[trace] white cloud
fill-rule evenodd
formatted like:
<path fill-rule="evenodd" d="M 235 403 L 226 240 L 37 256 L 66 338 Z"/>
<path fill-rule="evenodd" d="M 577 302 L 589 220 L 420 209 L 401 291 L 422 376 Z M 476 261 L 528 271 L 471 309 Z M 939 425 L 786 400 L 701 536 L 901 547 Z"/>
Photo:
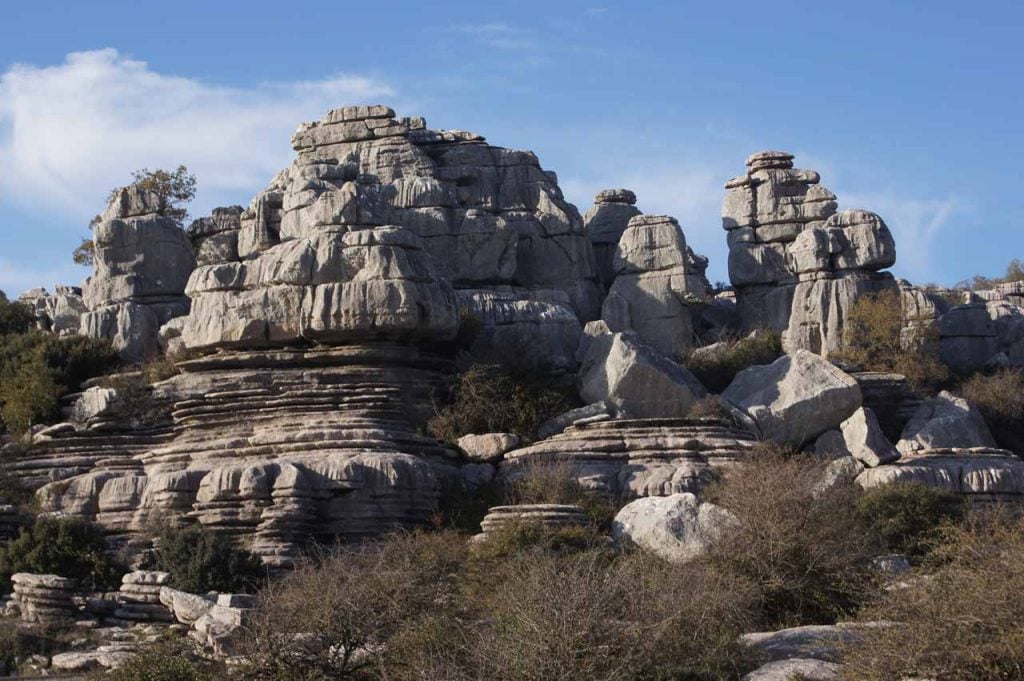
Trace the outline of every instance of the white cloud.
<path fill-rule="evenodd" d="M 933 267 L 933 249 L 941 231 L 949 222 L 951 215 L 962 206 L 957 198 L 933 199 L 904 198 L 886 194 L 839 194 L 840 209 L 861 208 L 875 212 L 883 218 L 892 233 L 896 243 L 897 263 L 893 269 L 900 276 L 915 282 L 928 282 L 939 278 Z"/>
<path fill-rule="evenodd" d="M 13 65 L 0 78 L 0 197 L 81 220 L 99 211 L 108 189 L 125 183 L 133 169 L 187 165 L 199 180 L 198 211 L 214 206 L 218 196 L 249 196 L 263 186 L 292 156 L 288 141 L 298 122 L 319 118 L 326 110 L 341 105 L 376 102 L 393 98 L 396 92 L 386 83 L 359 75 L 341 74 L 320 80 L 262 84 L 249 88 L 227 87 L 161 73 L 112 49 L 67 54 L 65 62 L 55 66 Z"/>
<path fill-rule="evenodd" d="M 534 37 L 532 31 L 498 22 L 479 24 L 461 24 L 453 27 L 455 31 L 472 36 L 484 44 L 497 49 L 512 51 L 532 52 L 540 49 L 540 44 Z"/>

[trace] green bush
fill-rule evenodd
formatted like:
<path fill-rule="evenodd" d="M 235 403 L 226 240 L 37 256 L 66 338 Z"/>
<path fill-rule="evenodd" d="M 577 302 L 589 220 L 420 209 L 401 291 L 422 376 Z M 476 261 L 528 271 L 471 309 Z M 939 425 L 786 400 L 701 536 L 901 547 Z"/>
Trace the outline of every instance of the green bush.
<path fill-rule="evenodd" d="M 146 567 L 170 573 L 175 588 L 194 593 L 205 593 L 209 591 L 236 593 L 249 593 L 255 591 L 266 578 L 266 571 L 258 557 L 234 545 L 230 539 L 199 526 L 190 526 L 182 528 L 168 526 L 160 530 L 152 564 Z"/>
<path fill-rule="evenodd" d="M 1024 370 L 1016 369 L 1004 369 L 990 375 L 977 374 L 968 379 L 960 386 L 959 393 L 979 410 L 988 424 L 997 443 L 1002 447 L 1024 456 Z"/>
<path fill-rule="evenodd" d="M 720 341 L 726 345 L 714 353 L 692 351 L 680 358 L 681 364 L 687 368 L 713 393 L 719 393 L 725 390 L 739 372 L 748 367 L 755 365 L 769 364 L 783 354 L 780 335 L 774 331 L 760 330 L 743 338 Z"/>
<path fill-rule="evenodd" d="M 36 319 L 32 310 L 26 305 L 22 303 L 9 301 L 4 293 L 0 290 L 0 336 L 25 333 L 34 327 Z"/>
<path fill-rule="evenodd" d="M 453 387 L 450 403 L 435 414 L 426 427 L 431 435 L 443 441 L 454 444 L 463 435 L 474 433 L 507 432 L 516 434 L 527 441 L 533 441 L 539 426 L 548 419 L 578 406 L 575 388 L 544 375 L 523 369 L 478 364 L 461 373 Z"/>
<path fill-rule="evenodd" d="M 59 398 L 64 394 L 77 390 L 83 381 L 104 374 L 115 368 L 120 360 L 108 341 L 78 336 L 58 337 L 40 331 L 30 330 L 23 333 L 0 336 L 0 414 L 7 429 L 15 433 L 23 432 L 33 425 L 49 422 L 59 417 Z"/>
<path fill-rule="evenodd" d="M 942 492 L 923 485 L 913 484 L 902 484 L 875 488 L 865 491 L 855 502 L 857 517 L 875 536 L 879 537 L 888 551 L 907 555 L 912 558 L 920 558 L 931 550 L 942 533 L 944 525 L 961 518 L 963 513 L 963 502 L 959 495 Z"/>
<path fill-rule="evenodd" d="M 100 590 L 119 587 L 123 570 L 106 554 L 107 547 L 103 531 L 96 526 L 76 519 L 40 517 L 19 532 L 19 536 L 0 548 L 0 574 L 8 584 L 11 575 L 20 572 L 40 574 L 53 574 L 76 580 L 81 588 L 91 590 Z"/>
<path fill-rule="evenodd" d="M 941 679 L 945 681 L 999 681 L 1024 678 L 1024 619 L 1020 615 L 1020 597 L 1024 590 L 1024 521 L 1018 512 L 1010 514 L 999 511 L 975 515 L 959 526 L 948 526 L 935 553 L 935 566 L 925 579 L 910 579 L 905 586 L 887 591 L 880 602 L 864 610 L 858 618 L 864 621 L 888 621 L 895 625 L 864 629 L 860 639 L 843 654 L 844 678 L 853 680 L 898 679 Z"/>

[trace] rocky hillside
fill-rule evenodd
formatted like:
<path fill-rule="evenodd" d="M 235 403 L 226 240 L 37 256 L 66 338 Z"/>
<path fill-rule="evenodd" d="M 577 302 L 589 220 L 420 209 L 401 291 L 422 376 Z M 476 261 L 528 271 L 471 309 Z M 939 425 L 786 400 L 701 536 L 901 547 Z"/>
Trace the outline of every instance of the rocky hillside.
<path fill-rule="evenodd" d="M 36 426 L 3 446 L 5 475 L 33 492 L 41 512 L 96 523 L 111 547 L 147 545 L 158 525 L 199 526 L 254 554 L 275 573 L 293 567 L 311 546 L 376 537 L 396 527 L 427 527 L 457 500 L 485 503 L 495 487 L 514 485 L 542 466 L 562 468 L 574 484 L 615 507 L 617 537 L 682 563 L 704 552 L 731 515 L 700 498 L 710 483 L 745 466 L 767 442 L 825 463 L 824 487 L 875 489 L 911 482 L 976 500 L 1019 500 L 1024 494 L 1018 417 L 963 398 L 966 376 L 1024 368 L 1024 284 L 1016 282 L 981 291 L 935 291 L 893 277 L 898 248 L 882 216 L 863 209 L 843 210 L 815 171 L 795 168 L 792 154 L 767 150 L 748 157 L 744 175 L 725 181 L 722 210 L 731 287 L 715 291 L 704 276 L 708 263 L 674 217 L 642 213 L 643 198 L 626 189 L 607 189 L 582 216 L 532 152 L 499 148 L 473 132 L 430 130 L 422 118 L 400 118 L 384 105 L 338 108 L 294 133 L 295 159 L 244 207 L 221 207 L 183 229 L 162 211 L 161 197 L 137 185 L 118 190 L 94 226 L 95 266 L 84 286 L 30 291 L 22 296 L 44 333 L 109 340 L 127 367 L 117 377 L 91 380 L 63 400 L 63 421 Z M 535 503 L 494 508 L 481 525 L 485 536 L 520 520 L 555 527 L 584 525 L 588 516 L 576 505 Z M 28 576 L 14 580 L 26 603 L 47 588 L 60 595 L 61 614 L 72 610 L 68 583 Z M 147 604 L 184 599 L 141 572 L 123 587 Z M 902 374 L 896 357 L 938 368 L 935 381 Z M 511 381 L 488 393 L 466 377 L 501 375 Z"/>

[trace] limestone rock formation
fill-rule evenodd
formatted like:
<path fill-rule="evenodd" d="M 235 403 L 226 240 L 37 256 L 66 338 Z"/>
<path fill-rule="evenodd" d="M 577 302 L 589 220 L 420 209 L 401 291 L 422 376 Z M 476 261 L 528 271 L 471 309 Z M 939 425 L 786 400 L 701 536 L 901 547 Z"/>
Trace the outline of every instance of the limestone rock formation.
<path fill-rule="evenodd" d="M 35 312 L 39 328 L 61 336 L 78 334 L 82 316 L 88 311 L 82 296 L 82 290 L 76 287 L 64 286 L 56 286 L 53 295 L 41 288 L 29 290 L 18 297 L 19 302 L 26 304 Z"/>
<path fill-rule="evenodd" d="M 770 365 L 750 367 L 740 372 L 722 395 L 723 399 L 749 417 L 764 439 L 793 446 L 800 446 L 813 440 L 826 431 L 834 428 L 853 415 L 863 402 L 860 388 L 855 380 L 826 360 L 805 350 L 799 350 L 792 354 L 784 355 Z"/>
<path fill-rule="evenodd" d="M 827 432 L 818 439 L 815 446 L 816 453 L 831 458 L 850 456 L 868 467 L 873 467 L 898 460 L 900 453 L 889 441 L 883 432 L 873 411 L 868 408 L 862 407 L 840 425 L 840 429 Z"/>
<path fill-rule="evenodd" d="M 981 448 L 966 448 L 923 449 L 903 454 L 898 462 L 867 469 L 857 477 L 856 483 L 865 488 L 894 484 L 920 484 L 944 491 L 963 495 L 977 499 L 997 500 L 1002 499 L 1019 500 L 1024 498 L 1024 461 L 1004 449 Z"/>
<path fill-rule="evenodd" d="M 583 218 L 587 238 L 592 243 L 598 276 L 604 287 L 610 287 L 615 277 L 613 261 L 617 244 L 629 225 L 630 220 L 642 214 L 636 206 L 637 198 L 634 192 L 627 189 L 607 189 L 597 193 L 594 204 L 586 213 Z"/>
<path fill-rule="evenodd" d="M 161 590 L 170 580 L 170 574 L 165 572 L 149 571 L 134 571 L 124 575 L 117 597 L 118 606 L 113 615 L 120 620 L 140 622 L 174 622 L 174 616 L 161 601 Z"/>
<path fill-rule="evenodd" d="M 507 350 L 506 341 L 518 343 L 538 332 L 544 341 L 532 352 L 538 357 L 599 313 L 600 293 L 592 252 L 578 211 L 564 200 L 553 174 L 543 170 L 533 153 L 496 148 L 474 133 L 428 130 L 421 118 L 396 118 L 393 110 L 379 105 L 333 109 L 321 121 L 300 126 L 292 141 L 298 156 L 239 216 L 238 262 L 200 266 L 189 287 L 197 303 L 183 334 L 188 347 L 231 344 L 242 332 L 257 307 L 269 308 L 268 329 L 255 328 L 251 334 L 275 344 L 333 336 L 332 343 L 355 332 L 407 330 L 414 321 L 420 335 L 449 337 L 461 311 L 483 326 L 484 345 Z M 362 300 L 369 310 L 393 307 L 400 311 L 397 319 L 376 319 L 359 305 Z M 504 304 L 487 311 L 489 291 L 497 291 Z M 458 298 L 458 309 L 449 299 L 451 288 L 475 292 Z M 283 311 L 296 308 L 306 310 L 297 324 Z M 217 318 L 226 314 L 235 329 L 218 329 Z M 303 276 L 308 268 L 315 270 L 312 278 Z M 492 325 L 509 327 L 492 333 Z M 349 250 L 365 246 L 366 254 Z"/>
<path fill-rule="evenodd" d="M 841 348 L 846 314 L 857 299 L 864 294 L 898 288 L 892 275 L 881 271 L 895 263 L 895 243 L 886 225 L 878 215 L 864 210 L 846 210 L 837 214 L 836 196 L 819 184 L 820 176 L 814 171 L 794 169 L 792 155 L 782 152 L 760 152 L 747 159 L 747 174 L 729 181 L 722 210 L 723 224 L 728 233 L 730 279 L 735 289 L 738 313 L 746 328 L 769 328 L 782 332 L 785 350 L 805 349 L 827 356 Z"/>
<path fill-rule="evenodd" d="M 706 395 L 706 390 L 688 370 L 666 358 L 642 341 L 632 332 L 619 333 L 603 333 L 590 340 L 578 377 L 581 398 L 588 403 L 605 402 L 614 408 L 618 414 L 638 418 L 684 417 L 695 402 Z"/>
<path fill-rule="evenodd" d="M 744 459 L 755 444 L 754 436 L 729 421 L 710 418 L 662 419 L 606 419 L 580 421 L 557 434 L 523 448 L 507 453 L 502 464 L 503 475 L 514 478 L 516 471 L 533 464 L 560 463 L 570 466 L 576 479 L 586 488 L 616 499 L 630 499 L 648 496 L 662 496 L 687 492 L 698 493 L 712 478 L 713 471 L 727 468 Z"/>
<path fill-rule="evenodd" d="M 710 288 L 704 274 L 708 260 L 694 254 L 687 246 L 684 235 L 675 219 L 667 216 L 640 215 L 631 219 L 613 252 L 612 265 L 615 277 L 602 307 L 601 317 L 612 332 L 631 330 L 666 356 L 675 357 L 694 345 L 694 309 L 708 300 Z"/>
<path fill-rule="evenodd" d="M 945 363 L 962 373 L 1005 366 L 1024 367 L 1024 306 L 1018 303 L 1020 296 L 1007 295 L 1000 289 L 980 292 L 985 296 L 973 295 L 972 301 L 952 308 L 937 318 L 940 356 Z"/>
<path fill-rule="evenodd" d="M 749 673 L 742 677 L 741 681 L 790 681 L 797 679 L 808 681 L 835 681 L 841 678 L 841 666 L 837 663 L 809 658 L 794 658 L 770 662 Z"/>
<path fill-rule="evenodd" d="M 11 578 L 14 588 L 13 598 L 19 607 L 21 619 L 26 622 L 35 623 L 45 623 L 66 621 L 74 618 L 76 611 L 72 598 L 74 591 L 74 584 L 72 580 L 54 575 L 43 575 L 23 573 L 15 573 Z"/>
<path fill-rule="evenodd" d="M 991 433 L 981 414 L 965 400 L 957 397 L 946 391 L 942 391 L 939 395 L 924 402 L 907 424 L 899 441 L 896 446 L 901 452 L 908 453 L 923 450 L 936 449 L 986 447 L 993 448 L 997 446 Z"/>
<path fill-rule="evenodd" d="M 481 533 L 475 536 L 475 541 L 483 541 L 501 532 L 524 526 L 536 526 L 551 530 L 573 527 L 585 527 L 591 523 L 583 508 L 577 505 L 555 504 L 520 504 L 515 505 L 491 507 L 481 523 Z"/>
<path fill-rule="evenodd" d="M 240 206 L 214 208 L 210 216 L 195 220 L 188 228 L 187 234 L 192 244 L 198 266 L 206 266 L 239 261 L 238 241 L 241 228 L 241 215 L 245 209 Z"/>
<path fill-rule="evenodd" d="M 489 433 L 485 434 L 471 434 L 461 437 L 457 442 L 458 447 L 469 460 L 478 463 L 493 463 L 499 461 L 503 455 L 519 446 L 521 441 L 517 435 L 509 433 Z"/>
<path fill-rule="evenodd" d="M 688 562 L 704 554 L 711 543 L 737 519 L 728 511 L 709 502 L 700 502 L 693 493 L 681 493 L 663 497 L 650 497 L 634 500 L 622 508 L 615 517 L 612 524 L 613 538 L 621 545 L 633 545 L 651 552 L 668 561 L 678 563 Z"/>
<path fill-rule="evenodd" d="M 820 176 L 815 171 L 795 169 L 792 154 L 768 151 L 755 154 L 747 158 L 745 175 L 729 180 L 726 184 L 727 194 L 722 207 L 723 227 L 728 231 L 729 255 L 729 275 L 736 292 L 737 303 L 743 323 L 751 328 L 770 328 L 781 332 L 787 328 L 793 298 L 794 278 L 787 262 L 787 248 L 805 228 L 823 226 L 826 219 L 836 212 L 836 196 L 819 184 Z"/>
<path fill-rule="evenodd" d="M 184 294 L 187 281 L 195 265 L 195 257 L 187 237 L 174 219 L 162 215 L 163 206 L 157 195 L 131 185 L 116 192 L 93 230 L 95 249 L 95 271 L 84 285 L 84 301 L 90 311 L 81 318 L 80 334 L 110 340 L 126 360 L 139 361 L 151 358 L 158 353 L 157 336 L 161 325 L 189 311 L 189 300 Z"/>

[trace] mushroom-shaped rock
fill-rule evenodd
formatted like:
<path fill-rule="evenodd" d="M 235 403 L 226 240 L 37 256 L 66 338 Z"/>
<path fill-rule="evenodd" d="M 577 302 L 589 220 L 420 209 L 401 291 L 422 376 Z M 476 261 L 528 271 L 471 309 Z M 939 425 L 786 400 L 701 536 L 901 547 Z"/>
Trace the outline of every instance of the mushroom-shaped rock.
<path fill-rule="evenodd" d="M 924 402 L 905 427 L 899 441 L 896 446 L 899 451 L 907 453 L 922 450 L 948 448 L 967 448 L 980 447 L 993 448 L 997 446 L 982 416 L 967 400 L 955 396 L 947 391 L 942 391 L 939 395 Z"/>
<path fill-rule="evenodd" d="M 684 563 L 699 557 L 737 519 L 726 510 L 708 502 L 700 502 L 693 493 L 681 493 L 663 497 L 645 497 L 631 502 L 621 509 L 615 517 L 612 526 L 613 537 L 619 545 L 635 546 L 649 551 L 671 562 Z"/>
<path fill-rule="evenodd" d="M 615 277 L 613 262 L 615 249 L 622 235 L 626 230 L 632 218 L 642 215 L 641 211 L 635 207 L 636 196 L 632 191 L 625 189 L 609 189 L 598 192 L 595 198 L 595 204 L 584 214 L 583 221 L 586 235 L 593 247 L 598 276 L 605 286 L 610 286 Z"/>
<path fill-rule="evenodd" d="M 749 417 L 764 439 L 799 447 L 827 431 L 838 426 L 861 407 L 862 399 L 860 388 L 854 379 L 826 360 L 805 350 L 799 350 L 792 354 L 784 355 L 770 365 L 749 367 L 738 374 L 722 395 L 726 401 Z"/>
<path fill-rule="evenodd" d="M 661 355 L 632 332 L 604 333 L 591 339 L 578 376 L 581 397 L 587 403 L 606 402 L 618 412 L 636 418 L 680 417 L 687 415 L 692 404 L 706 395 L 706 390 L 688 370 Z"/>

